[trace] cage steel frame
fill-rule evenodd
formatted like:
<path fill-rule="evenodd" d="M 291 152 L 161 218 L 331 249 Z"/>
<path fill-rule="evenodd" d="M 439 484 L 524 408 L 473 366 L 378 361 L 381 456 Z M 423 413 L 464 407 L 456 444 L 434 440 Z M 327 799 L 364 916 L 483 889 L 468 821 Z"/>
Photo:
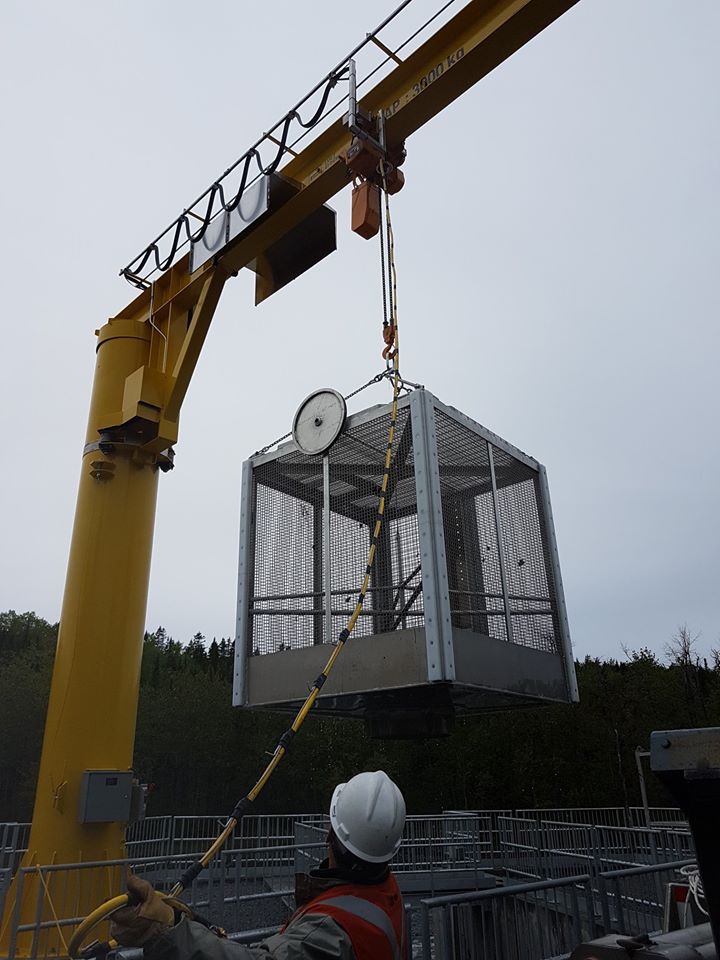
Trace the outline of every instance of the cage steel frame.
<path fill-rule="evenodd" d="M 385 516 L 367 601 L 354 633 L 315 705 L 319 713 L 365 717 L 376 736 L 445 733 L 455 713 L 579 699 L 545 467 L 534 459 L 422 388 L 401 398 Z M 292 441 L 245 461 L 242 474 L 238 595 L 233 704 L 284 711 L 298 708 L 355 603 L 374 523 L 390 405 L 378 405 L 350 416 L 337 442 L 323 455 L 305 456 Z"/>

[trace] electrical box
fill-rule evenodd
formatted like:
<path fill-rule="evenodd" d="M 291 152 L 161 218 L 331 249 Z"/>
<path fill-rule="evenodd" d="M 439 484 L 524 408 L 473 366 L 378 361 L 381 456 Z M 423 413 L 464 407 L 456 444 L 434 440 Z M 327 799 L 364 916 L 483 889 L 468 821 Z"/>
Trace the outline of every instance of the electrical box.
<path fill-rule="evenodd" d="M 81 785 L 79 809 L 79 823 L 105 822 L 129 822 L 131 809 L 133 786 L 133 772 L 125 770 L 88 770 L 83 773 Z"/>
<path fill-rule="evenodd" d="M 577 689 L 545 470 L 538 462 L 421 388 L 400 399 L 385 513 L 369 587 L 360 619 L 316 701 L 315 713 L 365 718 L 372 736 L 419 737 L 447 733 L 455 715 L 499 708 L 577 700 Z M 329 449 L 312 448 L 312 429 L 321 441 L 327 428 L 333 391 L 324 391 L 300 410 L 296 421 L 310 433 L 250 459 L 243 467 L 234 704 L 249 707 L 293 712 L 301 704 L 355 607 L 373 536 L 390 420 L 390 405 L 375 406 L 343 420 L 334 407 Z"/>

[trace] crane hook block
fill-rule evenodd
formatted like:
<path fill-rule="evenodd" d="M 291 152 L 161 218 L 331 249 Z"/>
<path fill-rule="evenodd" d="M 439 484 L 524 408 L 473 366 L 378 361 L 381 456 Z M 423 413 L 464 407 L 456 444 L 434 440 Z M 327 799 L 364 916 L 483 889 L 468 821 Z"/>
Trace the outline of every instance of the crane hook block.
<path fill-rule="evenodd" d="M 354 137 L 350 147 L 341 156 L 353 177 L 361 177 L 370 179 L 377 175 L 378 165 L 383 156 L 383 150 L 371 140 Z"/>
<path fill-rule="evenodd" d="M 369 239 L 377 235 L 380 225 L 380 190 L 376 185 L 368 181 L 364 181 L 353 188 L 352 197 L 351 227 L 353 231 L 365 239 Z"/>

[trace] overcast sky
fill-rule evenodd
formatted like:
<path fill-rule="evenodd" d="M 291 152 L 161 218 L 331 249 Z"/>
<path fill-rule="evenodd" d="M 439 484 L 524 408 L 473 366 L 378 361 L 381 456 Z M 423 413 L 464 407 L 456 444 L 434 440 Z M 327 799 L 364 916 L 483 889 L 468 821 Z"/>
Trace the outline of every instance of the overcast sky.
<path fill-rule="evenodd" d="M 415 135 L 409 142 L 405 190 L 393 200 L 404 374 L 547 464 L 575 654 L 622 657 L 622 647 L 660 651 L 681 622 L 700 635 L 700 653 L 720 645 L 718 577 L 718 228 L 720 7 L 715 0 L 584 0 Z M 0 609 L 32 610 L 54 622 L 59 616 L 94 361 L 94 330 L 134 296 L 117 271 L 390 11 L 390 1 L 251 4 L 221 0 L 4 2 L 0 11 L 0 69 L 3 81 L 2 218 L 2 425 Z M 319 385 L 348 392 L 380 369 L 378 249 L 349 232 L 349 190 L 331 202 L 338 211 L 338 252 L 264 304 L 253 307 L 253 276 L 247 271 L 227 285 L 185 404 L 174 472 L 161 477 L 147 627 L 163 624 L 175 638 L 230 636 L 234 629 L 241 460 L 288 429 L 298 401 Z M 383 386 L 366 401 L 389 399 Z"/>

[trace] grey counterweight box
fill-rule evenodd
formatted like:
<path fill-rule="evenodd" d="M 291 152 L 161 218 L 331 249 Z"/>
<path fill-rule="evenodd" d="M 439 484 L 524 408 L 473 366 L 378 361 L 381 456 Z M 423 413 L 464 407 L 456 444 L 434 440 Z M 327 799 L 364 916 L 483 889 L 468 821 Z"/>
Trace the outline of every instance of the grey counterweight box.
<path fill-rule="evenodd" d="M 400 400 L 384 521 L 368 592 L 358 623 L 316 702 L 315 713 L 365 718 L 373 736 L 428 736 L 447 732 L 456 714 L 547 702 L 572 702 L 578 695 L 545 471 L 541 464 L 421 388 Z M 282 711 L 296 711 L 355 607 L 374 528 L 390 419 L 390 405 L 379 405 L 349 417 L 337 441 L 324 454 L 306 455 L 293 440 L 243 465 L 237 626 L 233 704 Z"/>

